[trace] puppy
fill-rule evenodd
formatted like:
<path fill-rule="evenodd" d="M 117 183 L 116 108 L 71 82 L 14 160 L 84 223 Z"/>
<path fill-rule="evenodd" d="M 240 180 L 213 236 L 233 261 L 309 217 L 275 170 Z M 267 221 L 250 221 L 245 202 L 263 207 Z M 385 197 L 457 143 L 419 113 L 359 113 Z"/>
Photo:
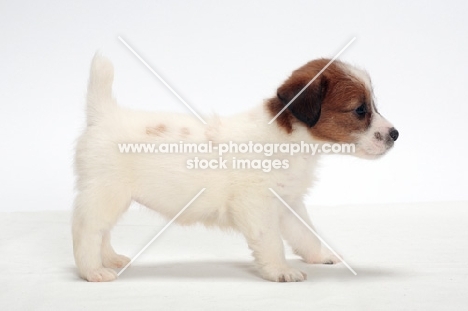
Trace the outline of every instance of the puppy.
<path fill-rule="evenodd" d="M 272 281 L 304 281 L 306 274 L 288 265 L 285 258 L 282 238 L 288 242 L 296 254 L 308 263 L 334 264 L 339 261 L 268 189 L 273 189 L 312 227 L 302 199 L 311 185 L 319 155 L 279 155 L 280 159 L 289 161 L 287 167 L 266 172 L 258 169 L 220 169 L 208 170 L 187 168 L 186 163 L 194 154 L 121 153 L 117 144 L 128 143 L 155 144 L 169 142 L 221 143 L 230 141 L 241 142 L 253 141 L 264 143 L 270 142 L 345 143 L 354 144 L 356 157 L 377 158 L 388 152 L 398 137 L 398 131 L 376 110 L 370 78 L 366 72 L 336 60 L 316 79 L 270 124 L 269 123 L 324 67 L 330 61 L 326 59 L 313 60 L 297 70 L 277 89 L 277 94 L 252 110 L 230 117 L 207 117 L 207 126 L 191 115 L 168 113 L 154 113 L 129 110 L 118 106 L 112 95 L 113 65 L 105 58 L 97 54 L 92 61 L 87 98 L 87 126 L 77 143 L 75 163 L 77 195 L 75 199 L 72 225 L 74 256 L 80 276 L 89 281 L 112 281 L 118 276 L 113 269 L 124 267 L 131 259 L 115 253 L 110 242 L 110 231 L 133 200 L 171 219 L 203 188 L 207 189 L 176 219 L 179 224 L 201 223 L 205 225 L 238 230 L 244 235 L 262 277 Z M 224 155 L 231 165 L 237 154 Z M 267 155 L 245 155 L 245 157 L 267 159 Z M 213 160 L 217 155 L 206 155 Z"/>

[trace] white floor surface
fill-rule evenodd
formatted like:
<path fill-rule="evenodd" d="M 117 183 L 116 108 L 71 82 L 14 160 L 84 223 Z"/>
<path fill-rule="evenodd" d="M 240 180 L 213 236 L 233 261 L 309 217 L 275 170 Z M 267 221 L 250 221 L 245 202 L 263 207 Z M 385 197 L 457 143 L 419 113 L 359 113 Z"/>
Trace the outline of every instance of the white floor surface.
<path fill-rule="evenodd" d="M 200 226 L 190 227 L 170 226 L 116 281 L 108 283 L 89 283 L 77 277 L 73 259 L 70 228 L 70 212 L 0 213 L 0 310 L 276 310 L 468 310 L 468 202 L 446 203 L 402 204 L 366 206 L 309 207 L 319 233 L 346 261 L 357 273 L 356 277 L 343 265 L 307 265 L 288 251 L 288 262 L 308 274 L 308 281 L 300 283 L 274 283 L 263 280 L 256 274 L 251 256 L 243 237 L 238 234 L 206 229 Z M 136 254 L 167 222 L 153 212 L 137 208 L 127 213 L 113 231 L 113 244 L 117 251 L 130 257 Z"/>

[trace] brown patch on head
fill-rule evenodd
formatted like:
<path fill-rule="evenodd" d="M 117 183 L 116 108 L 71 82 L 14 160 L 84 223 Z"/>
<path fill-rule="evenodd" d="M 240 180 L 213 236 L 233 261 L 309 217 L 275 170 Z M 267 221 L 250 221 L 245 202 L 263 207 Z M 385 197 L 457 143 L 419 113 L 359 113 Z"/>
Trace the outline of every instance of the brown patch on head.
<path fill-rule="evenodd" d="M 163 134 L 167 131 L 167 127 L 163 124 L 160 124 L 160 125 L 153 127 L 147 127 L 146 130 L 146 134 L 151 135 L 157 136 L 161 136 Z"/>
<path fill-rule="evenodd" d="M 365 83 L 347 71 L 344 63 L 335 61 L 300 94 L 276 120 L 277 125 L 290 134 L 293 128 L 292 124 L 299 123 L 308 127 L 311 134 L 318 139 L 335 142 L 354 142 L 355 134 L 363 132 L 369 127 L 373 111 L 371 93 L 366 87 Z M 270 100 L 267 105 L 269 112 L 274 116 L 298 94 L 322 69 L 330 61 L 326 59 L 318 59 L 310 62 L 293 72 L 291 76 L 278 88 L 277 97 Z M 360 107 L 364 110 L 364 114 L 359 114 L 356 109 Z"/>
<path fill-rule="evenodd" d="M 186 138 L 190 135 L 190 131 L 187 127 L 183 127 L 180 132 L 180 134 L 182 138 Z"/>
<path fill-rule="evenodd" d="M 289 110 L 286 109 L 286 110 L 281 113 L 276 119 L 275 121 L 278 126 L 283 129 L 289 134 L 291 134 L 293 130 L 292 123 L 293 125 L 294 119 L 294 118 Z M 283 109 L 284 105 L 278 98 L 272 98 L 266 103 L 266 107 L 269 113 L 272 118 L 274 117 Z"/>

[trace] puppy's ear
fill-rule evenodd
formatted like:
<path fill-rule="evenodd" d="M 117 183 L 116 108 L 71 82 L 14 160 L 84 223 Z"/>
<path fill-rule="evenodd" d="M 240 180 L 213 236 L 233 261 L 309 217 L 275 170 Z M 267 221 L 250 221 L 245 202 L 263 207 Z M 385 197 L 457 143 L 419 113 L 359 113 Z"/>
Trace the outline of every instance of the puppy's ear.
<path fill-rule="evenodd" d="M 304 90 L 287 108 L 292 114 L 296 118 L 305 124 L 309 127 L 313 127 L 319 120 L 321 112 L 321 106 L 328 87 L 328 80 L 324 77 L 318 77 L 315 81 Z M 305 79 L 290 79 L 277 89 L 277 97 L 285 106 L 310 82 Z"/>

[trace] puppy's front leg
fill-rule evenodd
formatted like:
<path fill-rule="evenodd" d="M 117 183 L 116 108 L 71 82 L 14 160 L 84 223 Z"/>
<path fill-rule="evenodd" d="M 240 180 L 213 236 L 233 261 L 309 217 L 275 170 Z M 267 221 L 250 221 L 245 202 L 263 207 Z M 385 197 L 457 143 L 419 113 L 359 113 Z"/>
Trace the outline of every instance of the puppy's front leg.
<path fill-rule="evenodd" d="M 335 256 L 332 252 L 322 245 L 320 241 L 289 209 L 285 207 L 281 209 L 280 215 L 280 221 L 281 231 L 284 238 L 290 245 L 295 253 L 303 258 L 308 263 L 334 264 L 340 262 L 339 258 Z M 300 198 L 290 205 L 299 216 L 315 231 L 304 204 Z"/>
<path fill-rule="evenodd" d="M 285 257 L 283 243 L 280 232 L 277 206 L 273 205 L 259 207 L 253 211 L 251 208 L 240 213 L 234 220 L 238 229 L 243 233 L 246 238 L 249 248 L 253 250 L 253 255 L 261 275 L 265 279 L 278 282 L 294 282 L 306 280 L 306 274 L 298 270 L 287 265 Z"/>

